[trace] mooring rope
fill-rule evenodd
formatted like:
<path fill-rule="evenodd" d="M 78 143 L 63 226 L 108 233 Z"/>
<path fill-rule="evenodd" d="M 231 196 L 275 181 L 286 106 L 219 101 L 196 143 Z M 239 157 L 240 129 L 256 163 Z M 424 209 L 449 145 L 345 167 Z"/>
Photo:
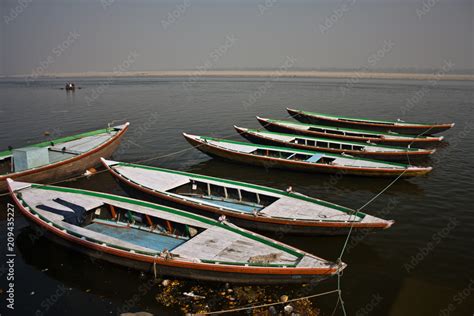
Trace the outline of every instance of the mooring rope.
<path fill-rule="evenodd" d="M 288 300 L 285 302 L 279 302 L 256 305 L 246 307 L 242 307 L 231 309 L 216 311 L 208 312 L 204 312 L 196 314 L 197 315 L 206 315 L 221 314 L 226 313 L 235 312 L 252 309 L 262 308 L 267 307 L 284 304 L 305 299 L 309 299 L 334 293 L 335 293 L 339 290 L 333 290 L 325 292 L 311 295 Z"/>
<path fill-rule="evenodd" d="M 408 168 L 407 168 L 391 182 L 373 197 L 360 207 L 359 207 L 353 215 L 356 216 L 360 211 L 371 203 L 375 200 L 393 185 L 404 175 Z M 341 283 L 342 271 L 337 275 L 337 289 L 339 294 L 337 303 L 333 311 L 333 316 L 339 304 L 341 302 L 341 307 L 344 315 L 347 315 L 342 297 Z M 338 262 L 342 262 L 342 258 L 344 254 L 351 236 L 355 222 L 356 221 L 352 221 L 350 228 L 342 248 L 339 256 L 337 259 Z M 417 138 L 430 131 L 433 128 L 432 127 L 414 137 Z M 409 161 L 408 152 L 407 153 L 408 162 Z M 414 141 L 409 144 L 411 145 Z"/>

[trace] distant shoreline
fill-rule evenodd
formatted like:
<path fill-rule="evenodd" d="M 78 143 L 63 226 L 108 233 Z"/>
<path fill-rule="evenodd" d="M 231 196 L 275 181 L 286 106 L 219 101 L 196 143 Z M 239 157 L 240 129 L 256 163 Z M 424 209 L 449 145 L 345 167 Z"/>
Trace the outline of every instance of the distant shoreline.
<path fill-rule="evenodd" d="M 191 70 L 177 70 L 175 71 L 141 71 L 119 72 L 85 72 L 63 73 L 45 73 L 34 77 L 33 79 L 48 78 L 75 78 L 98 77 L 114 78 L 137 77 L 187 77 L 191 80 L 195 80 L 199 78 L 226 77 L 230 77 L 241 78 L 245 77 L 250 78 L 320 78 L 343 79 L 349 79 L 355 81 L 362 79 L 399 79 L 422 80 L 440 80 L 463 81 L 474 81 L 474 74 L 425 73 L 388 72 L 328 71 L 318 71 L 314 70 L 308 71 L 297 71 L 265 70 L 244 70 L 240 71 L 234 70 L 211 70 L 207 71 Z M 25 75 L 8 75 L 0 76 L 0 78 L 33 78 L 30 73 Z"/>

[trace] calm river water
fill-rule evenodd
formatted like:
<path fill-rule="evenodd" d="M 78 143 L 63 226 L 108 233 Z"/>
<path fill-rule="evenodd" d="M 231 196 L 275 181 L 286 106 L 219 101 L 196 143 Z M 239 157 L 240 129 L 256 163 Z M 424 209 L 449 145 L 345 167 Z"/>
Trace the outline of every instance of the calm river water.
<path fill-rule="evenodd" d="M 263 79 L 228 78 L 193 80 L 186 78 L 126 78 L 110 81 L 104 78 L 74 79 L 82 89 L 70 94 L 60 89 L 64 82 L 58 79 L 38 80 L 27 87 L 22 80 L 0 79 L 0 151 L 11 145 L 16 147 L 45 140 L 43 133 L 48 130 L 55 138 L 104 127 L 110 122 L 131 121 L 131 127 L 114 159 L 125 161 L 134 161 L 192 148 L 178 155 L 148 162 L 153 165 L 284 188 L 290 185 L 297 191 L 350 207 L 357 208 L 363 205 L 387 185 L 392 180 L 351 177 L 336 178 L 326 175 L 296 173 L 237 165 L 212 159 L 189 146 L 182 136 L 182 132 L 238 138 L 231 126 L 259 127 L 255 115 L 285 119 L 287 106 L 329 113 L 378 118 L 399 118 L 416 121 L 456 122 L 456 127 L 445 133 L 446 141 L 427 164 L 434 166 L 434 172 L 424 177 L 399 181 L 364 209 L 373 215 L 384 214 L 397 222 L 391 229 L 351 240 L 343 259 L 348 265 L 342 278 L 343 299 L 350 315 L 471 315 L 474 309 L 474 238 L 473 179 L 474 144 L 473 140 L 474 84 L 467 82 L 438 82 L 382 80 L 356 80 L 349 84 L 346 80 L 292 79 L 269 80 Z M 132 311 L 148 311 L 157 315 L 182 314 L 180 307 L 190 301 L 170 306 L 156 302 L 155 297 L 162 289 L 158 285 L 144 291 L 142 286 L 152 277 L 106 263 L 96 262 L 40 238 L 31 238 L 31 231 L 18 213 L 16 218 L 15 315 L 116 315 L 131 298 L 136 297 L 128 309 Z M 336 260 L 344 241 L 343 237 L 287 237 L 283 241 L 328 259 Z M 10 199 L 3 197 L 0 201 L 1 278 L 0 293 L 0 311 L 6 311 L 6 276 L 5 272 L 6 206 Z M 110 175 L 104 173 L 64 185 L 122 194 L 126 194 Z M 331 315 L 336 299 L 335 294 L 312 300 L 324 315 Z M 263 288 L 276 297 L 282 294 L 301 295 L 301 289 L 293 287 Z M 316 286 L 309 294 L 331 290 L 336 287 L 335 277 Z M 205 292 L 223 285 L 201 283 L 200 288 Z M 183 291 L 197 285 L 194 281 L 180 281 Z"/>

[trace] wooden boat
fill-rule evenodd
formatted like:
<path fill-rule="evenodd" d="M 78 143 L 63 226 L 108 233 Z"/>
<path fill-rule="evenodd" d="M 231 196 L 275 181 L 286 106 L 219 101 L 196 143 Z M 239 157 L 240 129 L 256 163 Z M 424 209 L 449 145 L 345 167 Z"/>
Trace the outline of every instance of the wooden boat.
<path fill-rule="evenodd" d="M 310 150 L 340 154 L 348 154 L 357 157 L 361 157 L 391 161 L 410 161 L 417 159 L 426 158 L 435 152 L 435 149 L 419 149 L 403 147 L 385 146 L 376 144 L 345 141 L 336 139 L 322 138 L 318 138 L 307 136 L 291 134 L 278 133 L 254 129 L 250 129 L 234 126 L 238 133 L 245 138 L 255 143 L 280 146 Z"/>
<path fill-rule="evenodd" d="M 318 125 L 314 125 L 295 122 L 257 117 L 258 120 L 262 126 L 271 131 L 284 133 L 288 133 L 327 138 L 337 139 L 360 142 L 368 142 L 386 145 L 396 146 L 423 147 L 423 148 L 435 145 L 442 141 L 444 137 L 422 136 L 412 136 L 393 133 L 388 133 L 373 131 L 361 130 L 337 127 Z"/>
<path fill-rule="evenodd" d="M 125 266 L 162 275 L 223 282 L 266 284 L 289 283 L 304 283 L 321 280 L 337 273 L 344 268 L 345 264 L 336 264 L 271 239 L 240 228 L 226 221 L 219 221 L 180 210 L 121 196 L 83 190 L 19 182 L 8 179 L 8 185 L 12 197 L 21 212 L 34 228 L 38 228 L 54 241 L 90 256 Z"/>
<path fill-rule="evenodd" d="M 288 192 L 272 188 L 230 180 L 160 168 L 113 161 L 103 159 L 102 162 L 115 177 L 127 185 L 146 193 L 200 211 L 201 214 L 218 218 L 223 215 L 238 226 L 265 231 L 304 235 L 330 235 L 347 234 L 352 225 L 354 231 L 389 228 L 394 222 L 385 220 L 360 212 L 356 214 L 355 210 L 310 197 L 294 192 Z"/>
<path fill-rule="evenodd" d="M 260 166 L 267 168 L 276 168 L 293 170 L 297 171 L 327 173 L 336 173 L 352 175 L 375 176 L 400 176 L 407 177 L 423 175 L 431 171 L 432 167 L 417 167 L 391 162 L 387 162 L 334 154 L 281 147 L 253 144 L 209 137 L 185 134 L 183 134 L 187 141 L 201 151 L 213 157 L 217 157 L 236 162 Z"/>
<path fill-rule="evenodd" d="M 129 127 L 129 122 L 123 125 L 89 132 L 40 143 L 23 148 L 6 150 L 0 153 L 0 192 L 7 191 L 6 179 L 10 178 L 23 181 L 43 183 L 63 180 L 73 176 L 80 175 L 90 168 L 101 164 L 100 157 L 110 157 L 119 145 L 122 137 Z"/>
<path fill-rule="evenodd" d="M 353 128 L 358 128 L 368 130 L 388 132 L 390 131 L 402 134 L 419 135 L 431 135 L 445 131 L 451 128 L 455 125 L 454 123 L 440 124 L 434 124 L 410 122 L 405 122 L 400 120 L 394 121 L 388 121 L 367 119 L 346 117 L 298 110 L 287 108 L 288 113 L 297 120 L 304 123 L 313 124 L 317 124 L 333 126 Z"/>

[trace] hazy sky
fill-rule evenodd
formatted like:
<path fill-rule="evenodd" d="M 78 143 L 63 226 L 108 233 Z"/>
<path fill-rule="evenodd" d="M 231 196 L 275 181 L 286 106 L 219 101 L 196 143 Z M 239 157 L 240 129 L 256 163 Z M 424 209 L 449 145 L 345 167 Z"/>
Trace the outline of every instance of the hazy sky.
<path fill-rule="evenodd" d="M 422 68 L 440 69 L 446 61 L 451 61 L 456 69 L 474 69 L 474 9 L 473 0 L 371 0 L 324 1 L 282 0 L 176 0 L 1 0 L 0 74 L 28 74 L 35 73 L 131 70 L 215 69 L 276 68 L 282 66 L 288 57 L 294 59 L 293 68 L 339 68 L 343 69 Z"/>

